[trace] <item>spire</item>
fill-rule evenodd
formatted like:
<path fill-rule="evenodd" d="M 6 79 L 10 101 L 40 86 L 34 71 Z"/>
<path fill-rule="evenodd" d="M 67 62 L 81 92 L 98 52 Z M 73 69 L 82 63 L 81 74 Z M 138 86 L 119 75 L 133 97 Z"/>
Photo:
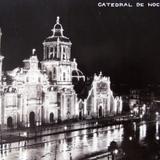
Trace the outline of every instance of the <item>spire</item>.
<path fill-rule="evenodd" d="M 60 20 L 60 18 L 61 17 L 57 16 L 56 24 L 59 24 Z"/>
<path fill-rule="evenodd" d="M 99 76 L 102 77 L 102 71 L 100 71 Z"/>
<path fill-rule="evenodd" d="M 51 36 L 47 37 L 48 38 L 44 41 L 47 42 L 54 42 L 58 41 L 58 37 L 60 41 L 61 42 L 65 42 L 69 44 L 70 46 L 71 44 L 71 42 L 69 38 L 65 36 L 64 35 L 63 31 L 64 32 L 63 26 L 61 24 L 59 15 L 58 17 L 57 15 L 55 24 L 51 31 L 53 32 Z"/>
<path fill-rule="evenodd" d="M 32 56 L 36 55 L 35 54 L 36 49 L 32 49 Z"/>

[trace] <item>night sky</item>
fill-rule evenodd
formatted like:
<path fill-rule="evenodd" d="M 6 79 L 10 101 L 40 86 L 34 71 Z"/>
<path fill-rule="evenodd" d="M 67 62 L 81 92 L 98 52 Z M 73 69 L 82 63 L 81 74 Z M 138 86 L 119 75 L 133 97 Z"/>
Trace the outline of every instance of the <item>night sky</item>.
<path fill-rule="evenodd" d="M 3 31 L 2 44 L 2 50 L 4 57 L 5 55 L 3 70 L 10 70 L 18 66 L 22 66 L 22 60 L 29 57 L 32 52 L 32 48 L 36 48 L 36 52 L 40 60 L 42 60 L 42 43 L 45 39 L 52 34 L 51 30 L 56 20 L 56 16 L 60 16 L 60 20 L 64 30 L 64 35 L 70 38 L 72 45 L 72 58 L 76 58 L 80 69 L 85 75 L 90 76 L 95 72 L 102 70 L 104 75 L 110 76 L 113 83 L 118 83 L 129 84 L 130 86 L 137 87 L 149 83 L 156 84 L 160 83 L 160 8 L 146 8 L 148 7 L 140 8 L 98 8 L 96 0 L 18 0 L 0 0 L 0 25 Z"/>

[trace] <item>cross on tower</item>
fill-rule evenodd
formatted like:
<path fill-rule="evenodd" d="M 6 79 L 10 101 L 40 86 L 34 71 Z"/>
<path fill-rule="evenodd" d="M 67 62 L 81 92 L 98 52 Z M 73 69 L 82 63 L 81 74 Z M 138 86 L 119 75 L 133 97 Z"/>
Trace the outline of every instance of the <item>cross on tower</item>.
<path fill-rule="evenodd" d="M 58 15 L 57 18 L 56 22 L 58 25 L 60 21 L 60 17 Z"/>
<path fill-rule="evenodd" d="M 32 54 L 34 57 L 36 49 L 32 49 Z"/>

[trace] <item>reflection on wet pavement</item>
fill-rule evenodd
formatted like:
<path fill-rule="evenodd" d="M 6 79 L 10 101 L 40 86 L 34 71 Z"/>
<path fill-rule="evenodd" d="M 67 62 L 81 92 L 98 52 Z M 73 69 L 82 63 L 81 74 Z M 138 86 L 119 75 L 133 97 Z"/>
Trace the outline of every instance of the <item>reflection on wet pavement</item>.
<path fill-rule="evenodd" d="M 25 142 L 14 143 L 6 146 L 7 150 L 3 150 L 3 152 L 1 152 L 0 159 L 9 160 L 40 160 L 38 159 L 45 160 L 70 160 L 70 159 L 74 160 L 79 159 L 85 155 L 99 151 L 106 150 L 112 141 L 116 141 L 124 150 L 129 156 L 129 159 L 132 159 L 132 155 L 136 154 L 137 158 L 136 160 L 144 155 L 148 155 L 146 148 L 140 148 L 146 146 L 147 150 L 151 141 L 156 143 L 152 145 L 159 145 L 159 139 L 157 139 L 159 136 L 159 122 L 151 123 L 147 124 L 146 122 L 142 122 L 138 123 L 133 122 L 133 123 L 126 125 L 118 125 L 105 127 L 103 128 L 89 129 L 72 132 L 63 134 L 48 136 Z M 26 146 L 27 147 L 21 147 L 19 146 Z M 155 134 L 149 134 L 153 132 Z M 156 154 L 154 152 L 153 156 Z M 15 149 L 8 149 L 13 148 Z"/>

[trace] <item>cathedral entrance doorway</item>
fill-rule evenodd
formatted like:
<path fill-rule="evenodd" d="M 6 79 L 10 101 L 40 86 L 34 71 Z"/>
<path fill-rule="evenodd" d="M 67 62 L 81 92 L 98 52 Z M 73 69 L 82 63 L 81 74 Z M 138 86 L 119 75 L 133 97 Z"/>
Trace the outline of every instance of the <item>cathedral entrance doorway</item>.
<path fill-rule="evenodd" d="M 13 122 L 12 117 L 8 117 L 7 122 L 7 126 L 8 128 L 12 128 L 13 126 Z"/>
<path fill-rule="evenodd" d="M 30 127 L 34 127 L 35 125 L 35 113 L 34 112 L 30 112 L 29 119 Z"/>
<path fill-rule="evenodd" d="M 50 113 L 50 123 L 53 123 L 54 121 L 54 114 L 52 113 Z"/>
<path fill-rule="evenodd" d="M 58 121 L 61 121 L 61 112 L 62 111 L 58 110 Z"/>
<path fill-rule="evenodd" d="M 79 114 L 79 119 L 82 120 L 82 111 L 80 111 Z"/>
<path fill-rule="evenodd" d="M 99 109 L 99 117 L 102 117 L 103 115 L 102 110 L 102 106 L 100 106 Z"/>
<path fill-rule="evenodd" d="M 67 118 L 68 120 L 71 119 L 71 114 L 68 110 L 67 114 Z"/>

